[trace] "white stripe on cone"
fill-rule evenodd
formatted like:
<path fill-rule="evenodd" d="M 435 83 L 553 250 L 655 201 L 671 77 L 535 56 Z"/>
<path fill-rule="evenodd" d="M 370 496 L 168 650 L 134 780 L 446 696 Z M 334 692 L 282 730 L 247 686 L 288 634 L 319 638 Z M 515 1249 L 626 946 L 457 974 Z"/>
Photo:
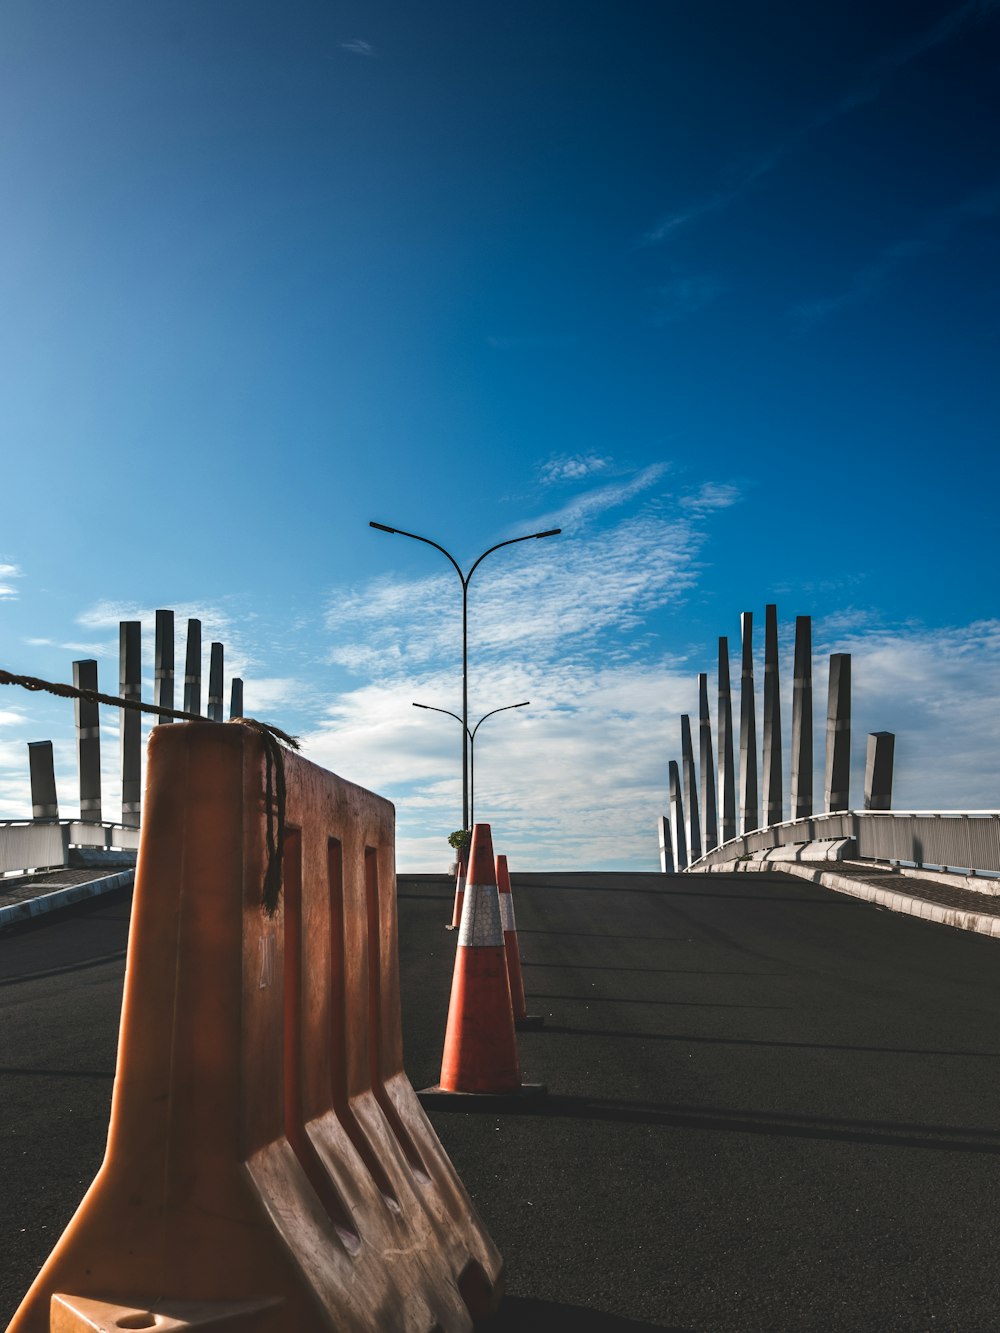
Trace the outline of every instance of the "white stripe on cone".
<path fill-rule="evenodd" d="M 462 917 L 457 945 L 467 947 L 503 947 L 504 942 L 497 888 L 495 884 L 477 884 L 471 883 L 466 886 Z"/>
<path fill-rule="evenodd" d="M 515 918 L 512 893 L 504 892 L 499 894 L 501 919 L 504 933 L 516 931 Z"/>

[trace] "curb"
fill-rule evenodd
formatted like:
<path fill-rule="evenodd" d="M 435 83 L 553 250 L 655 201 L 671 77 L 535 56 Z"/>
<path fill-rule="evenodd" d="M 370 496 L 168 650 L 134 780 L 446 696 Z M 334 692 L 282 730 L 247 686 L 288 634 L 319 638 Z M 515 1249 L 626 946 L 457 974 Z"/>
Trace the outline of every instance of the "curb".
<path fill-rule="evenodd" d="M 135 868 L 74 885 L 0 908 L 0 929 L 52 912 L 133 884 L 135 876 Z"/>
<path fill-rule="evenodd" d="M 887 889 L 826 870 L 813 869 L 801 864 L 785 862 L 744 862 L 725 867 L 729 873 L 777 872 L 791 874 L 827 888 L 853 896 L 897 912 L 913 915 L 923 919 L 989 936 L 1000 937 L 1000 917 L 957 908 L 951 908 L 908 893 Z"/>

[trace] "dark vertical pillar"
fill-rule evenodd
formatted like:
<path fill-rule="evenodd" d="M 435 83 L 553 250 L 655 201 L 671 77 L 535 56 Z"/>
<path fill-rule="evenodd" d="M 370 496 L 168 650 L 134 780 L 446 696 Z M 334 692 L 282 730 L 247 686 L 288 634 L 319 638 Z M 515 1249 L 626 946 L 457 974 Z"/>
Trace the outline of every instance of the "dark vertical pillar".
<path fill-rule="evenodd" d="M 98 703 L 77 697 L 74 702 L 80 789 L 80 822 L 102 823 L 101 765 L 99 708 Z M 98 671 L 96 659 L 73 661 L 73 684 L 76 689 L 98 690 Z"/>
<path fill-rule="evenodd" d="M 172 610 L 157 610 L 155 614 L 154 702 L 157 707 L 174 710 L 174 677 L 175 657 L 174 634 L 174 614 Z M 168 717 L 159 717 L 158 723 L 168 723 L 173 720 Z"/>
<path fill-rule="evenodd" d="M 210 664 L 207 714 L 209 719 L 218 722 L 223 722 L 224 656 L 224 649 L 222 643 L 212 642 L 210 652 Z"/>
<path fill-rule="evenodd" d="M 826 740 L 825 805 L 827 812 L 849 810 L 851 719 L 851 655 L 845 653 L 831 654 L 830 661 Z"/>
<path fill-rule="evenodd" d="M 242 718 L 244 715 L 244 683 L 242 679 L 238 677 L 233 677 L 231 684 L 230 718 Z"/>
<path fill-rule="evenodd" d="M 121 737 L 122 809 L 122 824 L 127 827 L 139 828 L 141 808 L 141 714 L 134 709 L 122 708 L 120 721 Z M 141 696 L 141 621 L 120 622 L 120 697 L 126 701 L 140 702 Z"/>
<path fill-rule="evenodd" d="M 681 788 L 681 782 L 677 762 L 670 760 L 669 765 L 670 816 L 672 827 L 677 871 L 682 871 L 687 868 L 688 862 L 684 807 Z"/>
<path fill-rule="evenodd" d="M 790 816 L 793 820 L 813 815 L 813 742 L 811 621 L 809 616 L 797 616 L 796 621 L 793 690 L 791 776 L 791 805 Z"/>
<path fill-rule="evenodd" d="M 661 816 L 658 821 L 660 863 L 661 872 L 671 874 L 675 872 L 672 837 L 669 817 Z"/>
<path fill-rule="evenodd" d="M 701 856 L 701 840 L 698 795 L 689 715 L 681 715 L 683 792 L 686 815 L 686 838 L 689 861 L 691 864 Z"/>
<path fill-rule="evenodd" d="M 58 804 L 54 770 L 53 746 L 51 741 L 28 742 L 32 811 L 32 818 L 36 821 L 57 821 L 59 817 Z"/>
<path fill-rule="evenodd" d="M 883 811 L 892 809 L 892 789 L 895 733 L 882 731 L 868 734 L 864 791 L 864 806 L 866 810 Z"/>
<path fill-rule="evenodd" d="M 201 715 L 201 621 L 197 619 L 188 619 L 184 689 L 184 712 Z"/>
<path fill-rule="evenodd" d="M 720 637 L 718 641 L 718 741 L 719 807 L 721 815 L 721 841 L 726 842 L 736 836 L 736 799 L 731 684 L 728 645 L 727 637 Z"/>
<path fill-rule="evenodd" d="M 757 781 L 756 724 L 753 657 L 752 651 L 753 619 L 751 611 L 741 614 L 742 660 L 740 710 L 740 807 L 741 833 L 745 834 L 759 827 L 759 814 Z"/>
<path fill-rule="evenodd" d="M 765 609 L 765 650 L 763 736 L 763 825 L 768 827 L 781 822 L 783 818 L 782 764 L 778 638 L 776 605 L 768 604 Z"/>
<path fill-rule="evenodd" d="M 715 770 L 708 697 L 707 673 L 699 673 L 699 730 L 700 744 L 699 757 L 701 790 L 701 807 L 703 820 L 704 848 L 706 852 L 718 846 L 718 831 L 715 784 Z"/>

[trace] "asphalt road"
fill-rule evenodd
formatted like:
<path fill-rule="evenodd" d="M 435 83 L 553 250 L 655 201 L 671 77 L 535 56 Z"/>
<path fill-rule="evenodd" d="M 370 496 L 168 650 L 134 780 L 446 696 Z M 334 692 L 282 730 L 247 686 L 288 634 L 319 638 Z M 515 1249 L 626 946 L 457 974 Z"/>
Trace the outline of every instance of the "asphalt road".
<path fill-rule="evenodd" d="M 995 1330 L 1000 1324 L 994 1233 L 1000 1174 L 998 942 L 893 914 L 790 878 L 754 877 L 559 877 L 515 891 L 530 1008 L 547 1015 L 544 1031 L 520 1034 L 524 1077 L 549 1084 L 548 1101 L 509 1112 L 433 1111 L 431 1117 L 504 1254 L 509 1292 L 496 1329 L 614 1333 L 652 1328 L 716 1331 Z M 110 1095 L 127 907 L 121 900 L 0 938 L 0 1121 L 4 1166 L 0 1205 L 4 1253 L 0 1314 L 7 1319 L 101 1161 Z M 454 949 L 448 886 L 404 879 L 399 883 L 401 961 L 408 1072 L 415 1087 L 436 1082 Z"/>

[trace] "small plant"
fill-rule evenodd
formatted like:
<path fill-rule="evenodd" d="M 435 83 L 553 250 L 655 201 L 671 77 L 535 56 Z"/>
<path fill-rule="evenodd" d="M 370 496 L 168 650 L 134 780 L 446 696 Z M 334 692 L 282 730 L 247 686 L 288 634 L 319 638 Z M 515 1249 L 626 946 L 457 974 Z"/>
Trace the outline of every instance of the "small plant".
<path fill-rule="evenodd" d="M 456 830 L 449 835 L 448 842 L 451 847 L 456 850 L 468 848 L 471 842 L 471 832 L 468 830 Z"/>

